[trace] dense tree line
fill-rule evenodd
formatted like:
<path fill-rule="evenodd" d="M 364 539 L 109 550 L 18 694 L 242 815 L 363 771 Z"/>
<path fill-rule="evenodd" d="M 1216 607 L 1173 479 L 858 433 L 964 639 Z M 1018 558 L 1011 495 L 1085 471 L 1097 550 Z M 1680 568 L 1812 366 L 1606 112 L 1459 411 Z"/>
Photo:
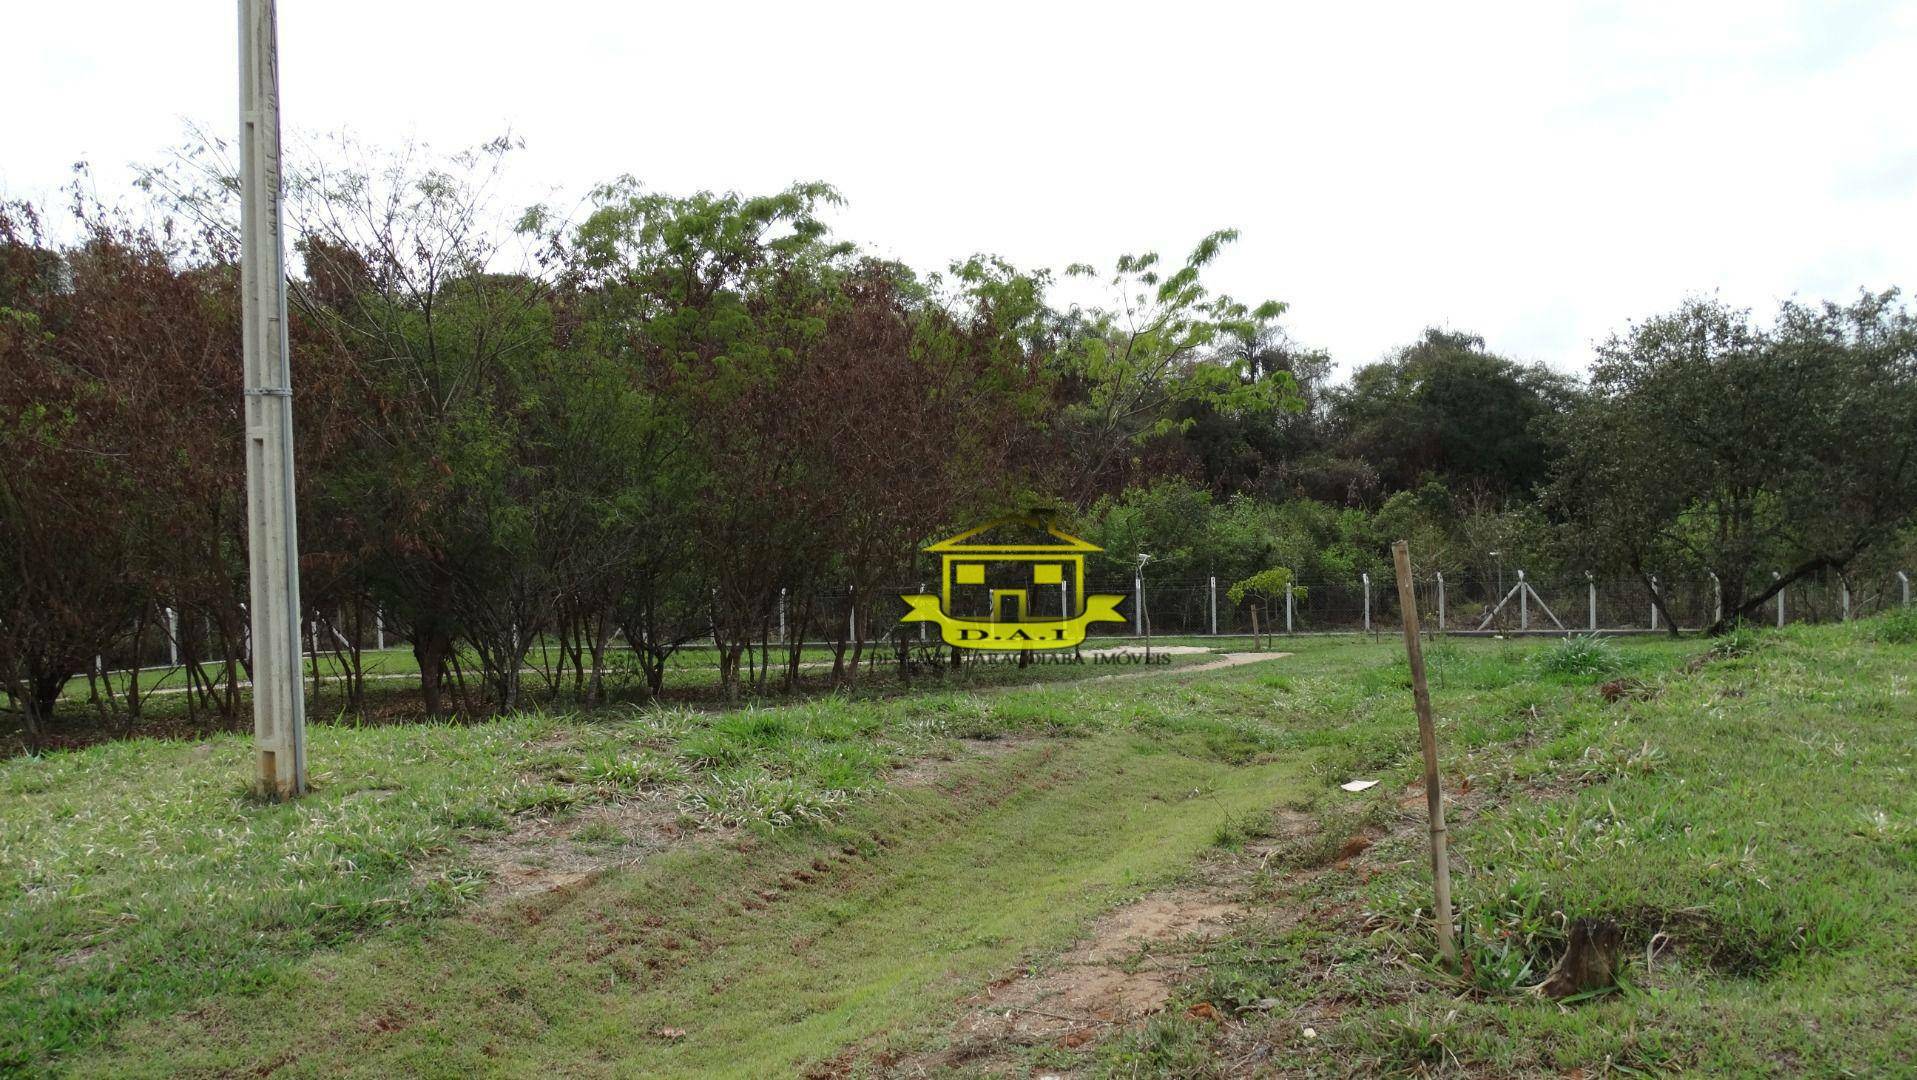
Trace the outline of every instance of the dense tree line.
<path fill-rule="evenodd" d="M 352 703 L 364 689 L 358 651 L 374 618 L 413 645 L 429 714 L 516 708 L 533 641 L 557 641 L 567 660 L 541 687 L 601 700 L 610 642 L 621 638 L 655 694 L 673 650 L 698 637 L 716 641 L 728 693 L 792 684 L 801 660 L 775 623 L 807 624 L 813 597 L 840 594 L 864 626 L 889 622 L 922 543 L 990 514 L 1035 509 L 1059 514 L 1107 549 L 1094 574 L 1122 581 L 1136 552 L 1153 551 L 1160 578 L 1241 580 L 1278 566 L 1309 582 L 1383 571 L 1390 539 L 1411 536 L 1425 568 L 1488 574 L 1487 551 L 1536 567 L 1715 571 L 1729 586 L 1732 616 L 1750 614 L 1778 584 L 1752 568 L 1842 574 L 1905 545 L 1917 498 L 1917 332 L 1895 292 L 1843 307 L 1786 305 L 1770 328 L 1714 303 L 1694 302 L 1605 342 L 1589 384 L 1497 355 L 1476 335 L 1439 329 L 1334 385 L 1331 358 L 1287 338 L 1279 302 L 1246 303 L 1207 288 L 1206 268 L 1236 234 L 1207 236 L 1175 266 L 1148 252 L 1066 271 L 1105 283 L 1106 303 L 1059 307 L 1049 275 L 978 255 L 923 275 L 832 238 L 820 215 L 838 196 L 819 183 L 762 196 L 657 194 L 626 178 L 598 187 L 578 213 L 497 215 L 491 193 L 515 147 L 502 141 L 464 155 L 366 154 L 341 141 L 287 178 L 303 593 L 315 648 L 339 651 Z M 146 173 L 141 216 L 78 200 L 76 240 L 52 241 L 35 207 L 0 206 L 0 688 L 35 739 L 65 686 L 131 640 L 150 640 L 171 611 L 193 683 L 188 706 L 233 717 L 246 664 L 244 493 L 232 187 L 213 142 Z M 865 641 L 840 632 L 834 679 L 857 679 Z M 200 678 L 196 661 L 230 657 L 223 678 Z M 137 677 L 117 708 L 138 715 Z"/>

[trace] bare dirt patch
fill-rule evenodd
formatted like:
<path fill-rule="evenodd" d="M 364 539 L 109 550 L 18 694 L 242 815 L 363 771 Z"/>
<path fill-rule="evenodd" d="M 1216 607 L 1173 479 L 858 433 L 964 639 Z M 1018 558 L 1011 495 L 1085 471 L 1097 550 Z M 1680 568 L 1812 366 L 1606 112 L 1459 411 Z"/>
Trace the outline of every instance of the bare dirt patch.
<path fill-rule="evenodd" d="M 1075 946 L 1037 970 L 1003 976 L 961 1003 L 966 1009 L 944 1050 L 881 1064 L 891 1076 L 934 1076 L 958 1067 L 988 1074 L 1018 1069 L 1021 1049 L 1049 1045 L 1067 1049 L 1088 1048 L 1164 1010 L 1175 989 L 1201 972 L 1198 956 L 1206 946 L 1250 917 L 1248 884 L 1282 846 L 1315 827 L 1311 817 L 1282 809 L 1273 815 L 1274 835 L 1234 853 L 1221 853 L 1205 862 L 1202 885 L 1185 885 L 1154 892 L 1118 908 L 1097 920 Z M 1273 654 L 1246 654 L 1267 659 Z"/>
<path fill-rule="evenodd" d="M 486 900 L 493 905 L 583 883 L 611 868 L 632 865 L 689 837 L 682 825 L 676 799 L 663 790 L 613 802 L 590 805 L 564 817 L 524 816 L 515 819 L 507 833 L 472 844 L 469 855 L 490 877 Z M 619 839 L 582 841 L 581 836 L 615 836 Z"/>
<path fill-rule="evenodd" d="M 1105 681 L 1165 675 L 1187 675 L 1234 667 L 1266 660 L 1280 659 L 1292 656 L 1291 652 L 1233 652 L 1219 655 L 1217 659 L 1191 665 L 1138 671 L 1099 677 L 1096 681 Z M 1120 650 L 1116 653 L 1134 652 L 1142 657 L 1144 650 Z M 1173 647 L 1153 652 L 1171 652 L 1173 648 L 1185 649 L 1189 647 Z"/>
<path fill-rule="evenodd" d="M 887 778 L 887 787 L 914 787 L 928 785 L 935 782 L 951 770 L 954 765 L 979 759 L 1001 757 L 1040 741 L 1038 736 L 1008 735 L 1003 737 L 988 739 L 956 739 L 957 749 L 952 753 L 906 760 L 893 769 Z"/>
<path fill-rule="evenodd" d="M 1017 1048 L 1052 1043 L 1069 1047 L 1083 1046 L 1103 1037 L 1105 1030 L 1138 1022 L 1163 1009 L 1176 986 L 1193 972 L 1192 955 L 1243 917 L 1243 905 L 1210 889 L 1185 888 L 1155 893 L 1116 910 L 1095 923 L 1084 940 L 1036 974 L 1000 978 L 966 1003 L 971 1008 L 955 1029 L 951 1048 L 921 1066 L 931 1072 L 962 1063 L 980 1066 Z"/>
<path fill-rule="evenodd" d="M 505 833 L 472 843 L 469 856 L 490 879 L 482 907 L 490 907 L 582 884 L 611 869 L 633 866 L 669 848 L 694 842 L 722 840 L 738 832 L 734 828 L 690 825 L 684 820 L 679 801 L 684 789 L 674 785 L 608 801 L 588 804 L 562 814 L 516 816 Z M 958 764 L 1007 755 L 1041 741 L 1034 737 L 1016 736 L 989 740 L 961 739 L 953 753 L 904 761 L 886 777 L 887 788 L 921 787 L 940 783 Z M 541 745 L 563 746 L 562 736 Z"/>

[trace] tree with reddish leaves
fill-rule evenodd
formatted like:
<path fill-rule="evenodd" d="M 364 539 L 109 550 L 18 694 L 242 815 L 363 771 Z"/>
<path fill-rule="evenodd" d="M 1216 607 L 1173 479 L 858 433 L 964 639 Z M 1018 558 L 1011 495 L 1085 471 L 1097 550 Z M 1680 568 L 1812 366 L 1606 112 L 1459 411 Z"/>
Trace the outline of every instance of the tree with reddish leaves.
<path fill-rule="evenodd" d="M 129 475 L 123 446 L 107 426 L 120 419 L 110 389 L 72 355 L 65 336 L 88 305 L 94 280 L 44 239 L 36 212 L 23 205 L 0 205 L 0 459 L 7 463 L 0 471 L 0 684 L 21 716 L 30 751 L 43 748 L 61 690 L 117 639 L 140 602 L 139 590 L 124 569 L 134 546 L 126 495 Z"/>
<path fill-rule="evenodd" d="M 897 622 L 899 589 L 912 581 L 917 548 L 941 529 L 969 523 L 1010 506 L 1031 476 L 1043 471 L 1031 434 L 1036 410 L 1042 406 L 1042 376 L 1035 356 L 1002 349 L 1001 329 L 980 310 L 985 299 L 978 286 L 958 293 L 950 310 L 898 265 L 866 260 L 836 282 L 839 298 L 821 338 L 802 361 L 801 394 L 791 407 L 803 410 L 798 442 L 814 452 L 832 499 L 827 535 L 858 626 L 873 627 Z M 868 634 L 852 640 L 849 668 L 842 638 L 835 652 L 834 679 L 848 682 L 857 673 Z"/>

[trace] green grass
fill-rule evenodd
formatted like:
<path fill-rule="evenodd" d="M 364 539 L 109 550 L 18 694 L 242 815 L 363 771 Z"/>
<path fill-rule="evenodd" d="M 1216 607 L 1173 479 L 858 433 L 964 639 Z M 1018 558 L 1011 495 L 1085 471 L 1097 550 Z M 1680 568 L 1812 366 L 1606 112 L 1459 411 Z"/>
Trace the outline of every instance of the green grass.
<path fill-rule="evenodd" d="M 102 741 L 138 735 L 160 738 L 194 738 L 251 726 L 250 689 L 240 687 L 235 718 L 229 722 L 207 707 L 192 713 L 183 668 L 141 673 L 141 718 L 128 720 L 123 696 L 130 676 L 123 672 L 111 675 L 116 701 L 110 705 L 89 700 L 86 679 L 71 681 L 46 737 L 51 749 L 75 749 Z M 918 669 L 906 683 L 892 664 L 863 665 L 850 685 L 833 685 L 830 673 L 831 651 L 814 645 L 805 649 L 799 683 L 787 692 L 775 675 L 762 696 L 745 687 L 744 699 L 780 702 L 823 695 L 868 699 L 939 690 L 969 690 L 1094 678 L 1131 669 L 1130 665 L 1087 662 L 1080 664 L 1039 663 L 1023 669 L 1008 663 L 969 664 L 961 669 Z M 409 650 L 401 648 L 366 655 L 365 693 L 358 709 L 348 708 L 346 686 L 337 679 L 341 669 L 329 656 L 320 660 L 321 682 L 315 691 L 309 659 L 303 681 L 310 724 L 410 723 L 426 719 L 416 664 Z M 665 702 L 723 708 L 716 650 L 692 645 L 669 658 L 660 698 Z M 561 677 L 556 688 L 529 667 L 523 671 L 522 698 L 529 706 L 566 712 L 585 707 L 570 676 Z M 649 702 L 648 693 L 627 652 L 614 651 L 605 682 L 606 706 L 621 708 Z M 0 728 L 0 757 L 25 752 L 23 728 Z M 464 658 L 474 708 L 485 706 L 474 658 Z M 1168 657 L 1169 666 L 1189 666 L 1209 659 L 1203 654 Z M 559 657 L 555 648 L 542 660 L 535 651 L 528 665 L 551 667 Z M 460 705 L 449 681 L 442 707 L 456 711 Z M 223 677 L 223 669 L 208 664 L 207 671 L 216 682 Z"/>
<path fill-rule="evenodd" d="M 466 851 L 522 817 L 570 813 L 659 788 L 677 803 L 686 829 L 742 826 L 767 833 L 789 825 L 823 828 L 880 788 L 892 764 L 945 752 L 955 739 L 1113 727 L 1125 717 L 1079 722 L 1094 694 L 1063 683 L 991 693 L 947 689 L 890 698 L 829 697 L 718 714 L 677 707 L 606 711 L 586 717 L 531 715 L 472 725 L 314 726 L 309 740 L 314 793 L 290 805 L 261 805 L 244 792 L 249 740 L 228 734 L 196 744 L 134 740 L 0 763 L 0 971 L 0 1064 L 26 1068 L 91 1042 L 129 1018 L 164 1011 L 207 995 L 253 993 L 303 957 L 382 930 L 414 928 L 469 903 L 485 884 Z M 1155 715 L 1156 683 L 1174 668 L 1102 686 L 1129 688 L 1110 697 L 1136 703 L 1125 715 Z M 1125 670 L 1088 668 L 987 669 L 987 677 L 1081 678 Z"/>
<path fill-rule="evenodd" d="M 1018 963 L 1025 951 L 1061 948 L 1086 919 L 1118 899 L 1169 879 L 1222 818 L 1265 803 L 1288 790 L 1287 766 L 1276 762 L 1249 769 L 1169 751 L 1146 754 L 1121 735 L 1025 747 L 1001 759 L 956 769 L 943 784 L 860 805 L 829 826 L 668 854 L 628 874 L 487 918 L 438 923 L 429 933 L 385 940 L 325 956 L 252 992 L 203 1000 L 191 1017 L 157 1020 L 122 1032 L 123 1047 L 75 1062 L 76 1071 L 139 1075 L 240 1070 L 262 1062 L 287 1062 L 295 1073 L 575 1075 L 599 1072 L 752 1077 L 787 1074 L 861 1038 L 908 1042 L 939 1030 L 955 995 Z"/>
<path fill-rule="evenodd" d="M 412 683 L 398 677 L 419 675 L 419 665 L 409 646 L 397 643 L 383 650 L 364 648 L 360 662 L 370 685 L 386 682 Z M 709 645 L 689 644 L 674 652 L 666 661 L 667 678 L 689 686 L 716 682 L 719 652 Z M 556 642 L 543 640 L 530 649 L 522 669 L 528 688 L 544 686 L 545 673 L 557 671 L 563 684 L 570 687 L 573 677 Z M 188 686 L 188 665 L 145 667 L 138 676 L 142 695 L 159 692 L 161 702 Z M 325 652 L 316 661 L 324 696 L 340 697 L 344 692 L 335 685 L 346 669 L 332 652 Z M 641 679 L 629 649 L 615 645 L 607 650 L 608 675 L 630 681 Z M 1154 645 L 1193 645 L 1211 648 L 1249 647 L 1250 637 L 1181 637 L 1156 639 Z M 864 661 L 879 661 L 870 673 L 882 679 L 891 677 L 890 645 L 867 643 Z M 802 648 L 801 662 L 808 665 L 829 665 L 834 657 L 830 646 L 815 644 Z M 116 670 L 94 684 L 123 696 L 132 681 L 129 672 Z M 68 683 L 61 696 L 68 703 L 85 701 L 90 691 L 87 679 L 83 675 Z M 1098 638 L 1087 643 L 1086 648 L 1142 648 L 1142 640 Z M 207 661 L 200 664 L 201 677 L 219 686 L 225 676 L 224 661 Z M 469 673 L 480 670 L 478 655 L 464 646 L 457 652 L 460 665 Z M 302 663 L 310 694 L 316 662 L 310 655 Z M 774 663 L 783 663 L 783 655 L 775 652 Z M 238 671 L 242 681 L 247 677 L 242 666 Z"/>
<path fill-rule="evenodd" d="M 1574 668 L 1591 684 L 1620 667 L 1634 671 L 1642 690 L 1610 701 L 1566 675 L 1560 691 L 1533 702 L 1524 683 L 1509 687 L 1525 730 L 1470 734 L 1493 721 L 1481 704 L 1460 700 L 1458 682 L 1436 695 L 1449 784 L 1471 777 L 1480 810 L 1453 824 L 1454 897 L 1469 967 L 1461 979 L 1433 965 L 1429 875 L 1415 822 L 1378 845 L 1379 877 L 1334 875 L 1273 893 L 1329 911 L 1368 911 L 1365 920 L 1322 918 L 1274 935 L 1257 928 L 1218 949 L 1210 983 L 1187 989 L 1192 998 L 1280 997 L 1288 1004 L 1268 1026 L 1250 1025 L 1228 1037 L 1239 1046 L 1261 1043 L 1302 1069 L 1392 1073 L 1446 1068 L 1491 1075 L 1558 1075 L 1574 1070 L 1697 1071 L 1714 1074 L 1908 1075 L 1917 1056 L 1917 815 L 1915 653 L 1884 620 L 1693 644 L 1694 663 L 1622 648 L 1619 665 L 1552 664 L 1550 650 L 1536 655 L 1535 669 Z M 1623 988 L 1566 1009 L 1528 993 L 1562 954 L 1568 919 L 1607 918 L 1624 929 Z M 1372 802 L 1379 822 L 1397 817 L 1386 804 L 1412 775 L 1403 764 Z M 1308 1040 L 1291 1014 L 1322 1017 L 1326 1000 L 1341 1004 Z M 1347 836 L 1352 818 L 1332 818 L 1330 834 Z M 1139 1047 L 1183 1045 L 1163 1032 Z"/>
<path fill-rule="evenodd" d="M 1295 657 L 1216 672 L 1030 669 L 1032 686 L 955 685 L 706 711 L 677 707 L 520 717 L 464 726 L 316 727 L 314 795 L 288 806 L 259 805 L 242 792 L 246 741 L 217 736 L 202 747 L 143 739 L 0 765 L 0 1068 L 85 1074 L 217 1073 L 786 1075 L 830 1059 L 862 1062 L 941 1045 L 966 994 L 1062 948 L 1102 909 L 1266 836 L 1278 805 L 1311 809 L 1323 830 L 1283 842 L 1256 886 L 1276 907 L 1318 914 L 1227 938 L 1178 1001 L 1280 1005 L 1223 1028 L 1183 1019 L 1182 1008 L 1072 1060 L 1118 1075 L 1214 1075 L 1251 1043 L 1298 1068 L 1361 1073 L 1453 1068 L 1522 1075 L 1625 1068 L 1886 1073 L 1913 1059 L 1917 800 L 1912 793 L 1912 649 L 1880 620 L 1711 645 L 1651 638 L 1609 643 L 1598 662 L 1547 641 L 1437 640 L 1427 652 L 1449 784 L 1471 778 L 1470 810 L 1454 821 L 1455 887 L 1473 973 L 1463 981 L 1434 969 L 1415 816 L 1397 805 L 1417 771 L 1406 668 L 1392 644 L 1329 637 L 1282 643 Z M 1561 949 L 1564 916 L 1612 917 L 1629 937 L 1628 989 L 1566 1010 L 1524 994 Z M 526 901 L 488 901 L 484 848 L 544 820 L 552 842 L 535 857 L 629 864 Z M 1295 874 L 1330 864 L 1357 830 L 1387 834 L 1368 858 L 1380 873 Z M 659 807 L 670 844 L 613 815 L 621 807 Z M 1356 797 L 1334 786 L 1357 776 L 1384 782 Z M 1304 1039 L 1294 1015 L 1317 1017 L 1318 1038 Z"/>
<path fill-rule="evenodd" d="M 382 650 L 367 648 L 361 653 L 361 663 L 370 689 L 390 684 L 414 687 L 420 668 L 410 646 L 394 645 Z M 667 658 L 667 678 L 688 686 L 716 682 L 719 652 L 708 645 L 688 645 Z M 545 672 L 559 671 L 561 684 L 571 687 L 571 669 L 563 667 L 561 650 L 549 640 L 531 649 L 521 669 L 528 689 L 545 686 Z M 144 669 L 139 676 L 141 694 L 158 694 L 153 703 L 163 705 L 187 686 L 188 665 Z M 337 681 L 346 672 L 343 663 L 328 651 L 316 660 L 307 656 L 301 666 L 310 696 L 316 666 L 321 682 L 321 700 L 342 698 L 345 690 Z M 608 677 L 612 683 L 643 683 L 630 650 L 614 647 L 607 652 Z M 115 670 L 96 685 L 123 696 L 131 683 L 130 673 Z M 91 688 L 84 676 L 69 682 L 62 695 L 67 702 L 86 701 Z M 802 652 L 803 664 L 829 664 L 833 656 L 829 648 L 809 645 Z M 224 661 L 201 663 L 201 676 L 219 686 L 225 677 Z M 460 648 L 457 661 L 469 675 L 480 670 L 479 658 L 470 648 Z M 243 666 L 238 673 L 243 681 L 247 678 Z"/>

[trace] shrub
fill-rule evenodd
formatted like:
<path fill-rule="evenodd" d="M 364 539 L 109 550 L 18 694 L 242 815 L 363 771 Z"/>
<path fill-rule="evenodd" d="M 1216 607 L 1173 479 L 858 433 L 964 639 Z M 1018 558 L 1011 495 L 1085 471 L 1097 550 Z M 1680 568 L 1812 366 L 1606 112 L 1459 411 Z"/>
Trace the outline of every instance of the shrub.
<path fill-rule="evenodd" d="M 1594 676 L 1614 673 L 1623 667 L 1623 659 L 1611 643 L 1595 635 L 1575 635 L 1569 636 L 1537 654 L 1533 659 L 1542 671 L 1554 674 L 1578 676 Z"/>
<path fill-rule="evenodd" d="M 1307 598 L 1307 590 L 1303 587 L 1293 585 L 1293 572 L 1289 568 L 1273 567 L 1232 584 L 1227 591 L 1227 597 L 1233 605 L 1242 604 L 1247 597 L 1269 604 L 1283 597 L 1288 588 L 1300 601 Z"/>
<path fill-rule="evenodd" d="M 1902 608 L 1881 616 L 1876 620 L 1872 632 L 1874 639 L 1881 643 L 1907 645 L 1917 643 L 1917 609 Z"/>
<path fill-rule="evenodd" d="M 1708 651 L 1711 658 L 1721 660 L 1746 656 L 1756 651 L 1762 644 L 1761 632 L 1750 625 L 1739 625 L 1734 629 L 1713 639 Z"/>

